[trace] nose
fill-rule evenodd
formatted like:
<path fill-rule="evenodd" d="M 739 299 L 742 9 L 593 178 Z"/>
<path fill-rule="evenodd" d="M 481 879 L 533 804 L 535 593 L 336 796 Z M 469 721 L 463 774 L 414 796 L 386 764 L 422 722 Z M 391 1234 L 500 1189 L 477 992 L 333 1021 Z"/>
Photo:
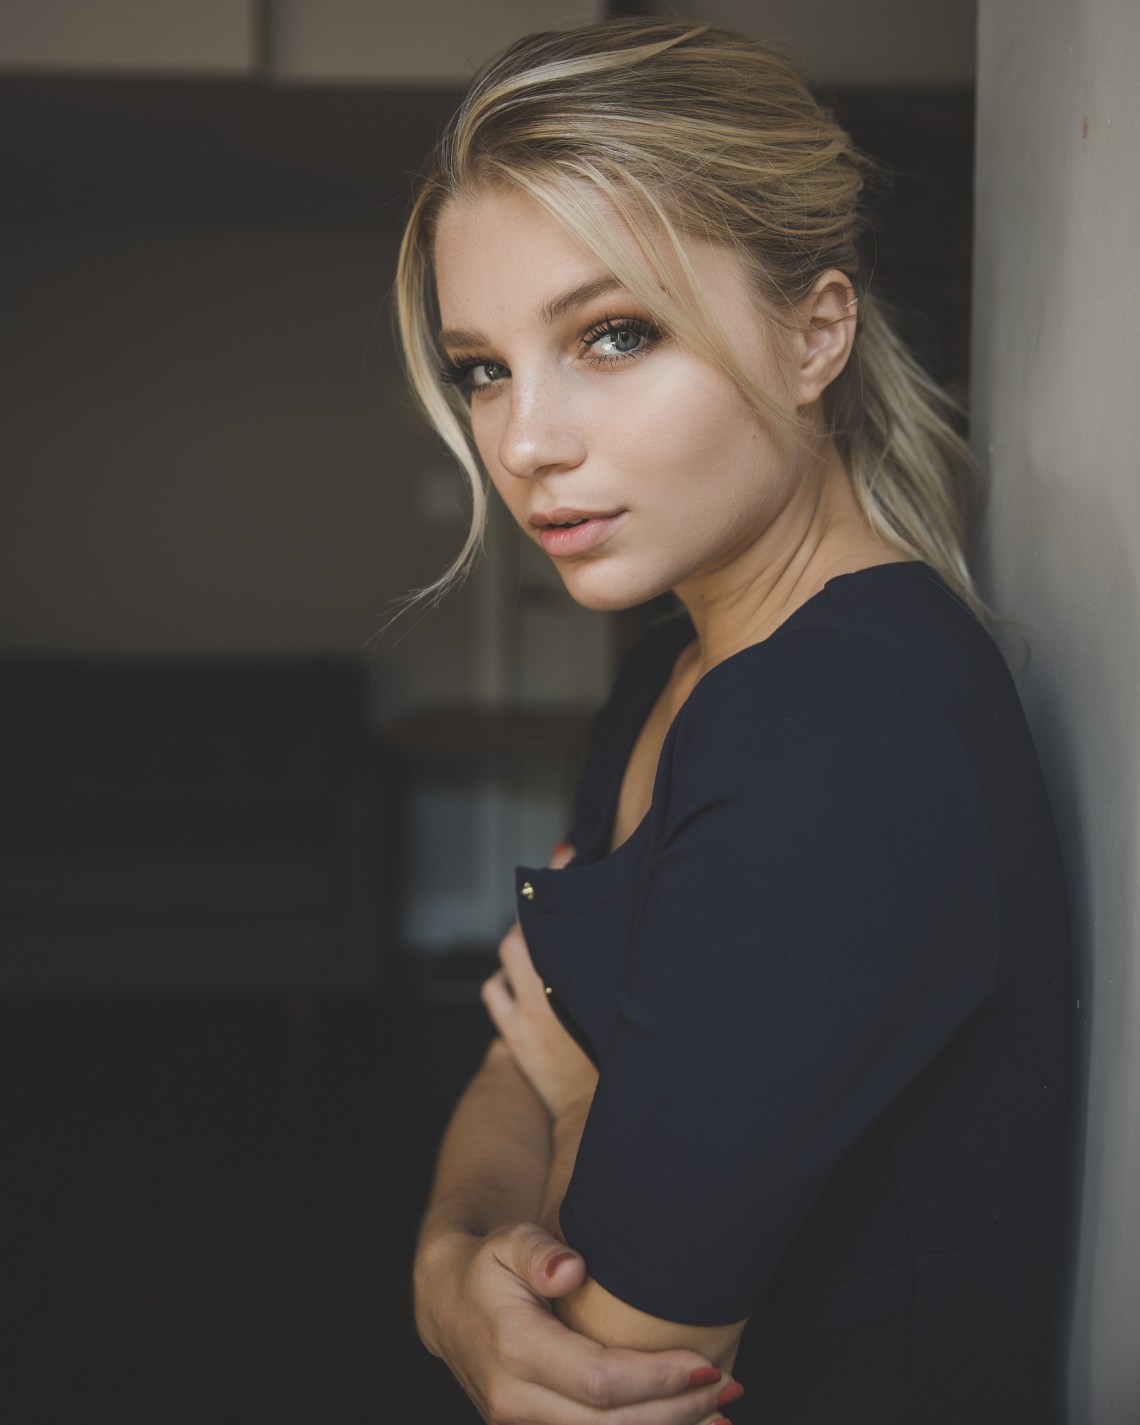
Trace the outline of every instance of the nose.
<path fill-rule="evenodd" d="M 586 447 L 580 427 L 567 403 L 545 382 L 526 383 L 515 376 L 512 381 L 509 397 L 509 413 L 499 441 L 498 456 L 501 466 L 510 474 L 518 478 L 527 478 L 579 465 L 585 457 Z"/>

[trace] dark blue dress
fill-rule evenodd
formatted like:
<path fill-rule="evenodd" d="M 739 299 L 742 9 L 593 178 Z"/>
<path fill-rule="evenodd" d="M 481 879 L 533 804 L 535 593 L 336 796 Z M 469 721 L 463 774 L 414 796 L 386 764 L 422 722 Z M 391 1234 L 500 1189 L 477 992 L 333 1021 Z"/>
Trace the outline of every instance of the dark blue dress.
<path fill-rule="evenodd" d="M 673 1321 L 708 1325 L 750 1318 L 734 1372 L 747 1389 L 732 1419 L 775 1425 L 1038 1425 L 1055 1419 L 1059 1202 L 1064 1174 L 1070 1018 L 1066 903 L 1054 827 L 1036 756 L 1012 679 L 990 635 L 924 563 L 877 566 L 833 579 L 767 639 L 725 660 L 701 679 L 675 718 L 662 748 L 650 810 L 628 841 L 607 855 L 622 772 L 639 730 L 693 629 L 686 617 L 659 626 L 630 657 L 593 728 L 571 839 L 580 855 L 565 871 L 518 867 L 519 914 L 529 947 L 559 1013 L 597 1063 L 601 1074 L 560 1223 L 599 1283 L 632 1306 Z"/>

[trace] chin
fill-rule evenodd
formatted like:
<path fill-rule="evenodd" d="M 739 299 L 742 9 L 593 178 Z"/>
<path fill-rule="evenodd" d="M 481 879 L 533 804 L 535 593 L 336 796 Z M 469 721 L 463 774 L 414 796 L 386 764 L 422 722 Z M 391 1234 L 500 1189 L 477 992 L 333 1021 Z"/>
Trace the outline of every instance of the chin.
<path fill-rule="evenodd" d="M 559 569 L 568 594 L 581 606 L 598 612 L 615 612 L 639 606 L 669 591 L 672 586 L 667 583 L 660 584 L 617 575 L 616 571 L 606 570 L 598 563 L 588 566 L 587 561 Z"/>

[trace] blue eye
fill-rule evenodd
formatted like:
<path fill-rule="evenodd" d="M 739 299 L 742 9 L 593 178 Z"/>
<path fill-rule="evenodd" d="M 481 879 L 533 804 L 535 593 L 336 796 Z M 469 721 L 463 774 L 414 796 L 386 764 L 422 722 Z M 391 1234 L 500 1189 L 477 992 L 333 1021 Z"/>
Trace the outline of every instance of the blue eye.
<path fill-rule="evenodd" d="M 446 361 L 439 372 L 442 382 L 458 387 L 468 398 L 477 390 L 485 390 L 498 384 L 511 373 L 504 364 L 483 359 L 472 358 L 466 360 Z"/>
<path fill-rule="evenodd" d="M 506 367 L 499 363 L 486 361 L 471 363 L 466 369 L 466 383 L 472 387 L 479 387 L 494 384 L 505 377 L 508 373 Z"/>
<path fill-rule="evenodd" d="M 594 358 L 603 362 L 613 362 L 640 355 L 651 347 L 660 337 L 661 333 L 649 321 L 633 318 L 607 318 L 582 337 L 582 343 Z"/>
<path fill-rule="evenodd" d="M 617 354 L 624 355 L 636 350 L 644 339 L 644 334 L 635 330 L 631 327 L 625 326 L 607 332 L 592 343 L 595 349 L 605 350 L 608 345 L 610 351 L 605 354 Z"/>

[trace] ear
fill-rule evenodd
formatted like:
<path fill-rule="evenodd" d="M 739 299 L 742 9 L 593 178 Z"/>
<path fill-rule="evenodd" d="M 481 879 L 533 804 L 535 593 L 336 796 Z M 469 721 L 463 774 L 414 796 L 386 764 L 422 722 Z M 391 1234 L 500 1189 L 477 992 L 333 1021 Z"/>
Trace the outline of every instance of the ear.
<path fill-rule="evenodd" d="M 798 306 L 801 322 L 798 346 L 799 364 L 796 376 L 796 402 L 799 407 L 809 406 L 819 399 L 825 389 L 843 370 L 850 356 L 856 329 L 857 298 L 849 279 L 838 269 L 829 269 L 817 279 L 808 295 Z"/>

